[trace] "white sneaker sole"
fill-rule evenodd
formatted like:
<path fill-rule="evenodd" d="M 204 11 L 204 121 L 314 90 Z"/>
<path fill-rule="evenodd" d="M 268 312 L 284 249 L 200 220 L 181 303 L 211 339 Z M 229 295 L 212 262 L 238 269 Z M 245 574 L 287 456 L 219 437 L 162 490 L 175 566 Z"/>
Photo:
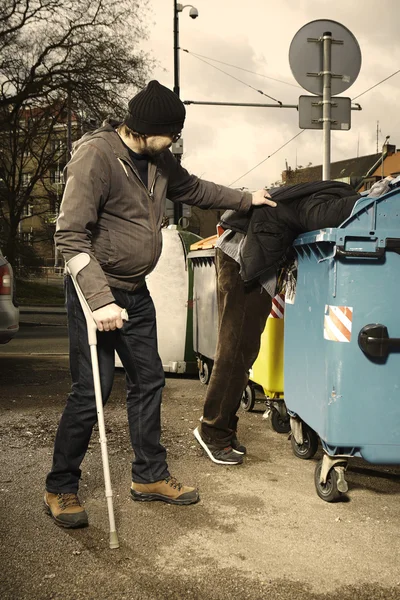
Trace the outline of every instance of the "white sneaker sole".
<path fill-rule="evenodd" d="M 239 451 L 234 448 L 232 448 L 232 451 L 241 456 L 243 456 L 247 453 Z M 200 420 L 201 423 L 203 420 L 203 416 L 201 416 L 199 420 Z M 225 462 L 221 461 L 219 461 L 224 463 L 222 464 L 226 464 Z M 214 462 L 218 462 L 214 459 L 213 458 Z M 233 464 L 237 464 L 239 463 L 235 463 Z M 196 438 L 197 440 L 197 435 Z M 198 429 L 197 427 L 196 429 Z"/>
<path fill-rule="evenodd" d="M 208 447 L 205 443 L 201 437 L 201 436 L 199 431 L 197 427 L 193 432 L 196 439 L 205 451 L 210 459 L 215 463 L 229 466 L 232 465 L 242 464 L 242 460 L 238 460 L 237 462 L 231 461 L 229 462 L 216 459 L 212 454 Z M 240 453 L 235 452 L 240 456 L 241 456 Z"/>
<path fill-rule="evenodd" d="M 240 451 L 233 448 L 232 447 L 232 451 L 241 456 L 244 456 L 245 454 L 245 453 Z"/>

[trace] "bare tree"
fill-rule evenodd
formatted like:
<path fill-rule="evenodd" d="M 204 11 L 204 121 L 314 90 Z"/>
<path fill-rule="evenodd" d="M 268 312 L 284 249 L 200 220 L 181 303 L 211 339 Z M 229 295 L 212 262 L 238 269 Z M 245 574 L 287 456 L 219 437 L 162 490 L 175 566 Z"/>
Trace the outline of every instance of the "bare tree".
<path fill-rule="evenodd" d="M 8 111 L 8 121 L 3 120 L 3 124 L 0 130 L 0 220 L 2 225 L 0 233 L 0 241 L 9 260 L 13 262 L 24 244 L 18 236 L 19 226 L 26 218 L 45 216 L 53 204 L 53 211 L 57 209 L 54 199 L 53 173 L 60 172 L 66 161 L 66 102 L 40 108 L 23 107 L 20 111 Z"/>
<path fill-rule="evenodd" d="M 146 1 L 140 3 L 135 0 L 59 0 L 2 0 L 0 11 L 0 107 L 7 106 L 17 107 L 31 100 L 36 103 L 59 97 L 61 91 L 68 92 L 84 106 L 99 113 L 106 111 L 121 109 L 130 87 L 142 84 L 150 59 L 138 49 L 138 43 L 147 36 L 142 20 L 146 10 Z"/>
<path fill-rule="evenodd" d="M 113 0 L 0 0 L 0 216 L 1 220 L 0 241 L 11 262 L 18 254 L 18 227 L 27 214 L 26 208 L 29 202 L 33 216 L 49 210 L 48 204 L 54 196 L 54 187 L 49 179 L 49 171 L 57 161 L 60 166 L 60 149 L 53 142 L 60 138 L 60 123 L 66 124 L 66 114 L 78 116 L 80 124 L 90 121 L 98 124 L 107 115 L 123 115 L 127 101 L 137 88 L 144 85 L 152 60 L 140 50 L 139 44 L 146 36 L 145 20 L 148 1 L 124 0 L 117 2 Z M 61 162 L 65 164 L 68 139 L 64 141 Z M 75 127 L 75 138 L 83 131 Z"/>

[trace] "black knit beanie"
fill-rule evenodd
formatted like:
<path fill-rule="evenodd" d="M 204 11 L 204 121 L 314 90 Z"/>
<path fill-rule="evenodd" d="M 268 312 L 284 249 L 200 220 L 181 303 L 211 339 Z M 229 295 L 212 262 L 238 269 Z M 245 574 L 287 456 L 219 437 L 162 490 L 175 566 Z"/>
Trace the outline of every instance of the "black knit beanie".
<path fill-rule="evenodd" d="M 182 130 L 186 113 L 185 106 L 175 93 L 155 80 L 152 80 L 146 87 L 130 100 L 128 107 L 128 112 L 123 122 L 132 130 L 138 133 L 151 135 L 175 133 L 179 133 Z"/>

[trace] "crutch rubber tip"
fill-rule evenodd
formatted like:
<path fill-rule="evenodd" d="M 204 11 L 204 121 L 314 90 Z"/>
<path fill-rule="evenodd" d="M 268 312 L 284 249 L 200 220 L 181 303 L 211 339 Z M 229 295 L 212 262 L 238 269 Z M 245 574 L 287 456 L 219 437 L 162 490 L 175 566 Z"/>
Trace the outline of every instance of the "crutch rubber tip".
<path fill-rule="evenodd" d="M 115 549 L 119 548 L 119 543 L 118 536 L 116 531 L 112 532 L 110 532 L 110 541 L 109 543 L 110 549 Z"/>

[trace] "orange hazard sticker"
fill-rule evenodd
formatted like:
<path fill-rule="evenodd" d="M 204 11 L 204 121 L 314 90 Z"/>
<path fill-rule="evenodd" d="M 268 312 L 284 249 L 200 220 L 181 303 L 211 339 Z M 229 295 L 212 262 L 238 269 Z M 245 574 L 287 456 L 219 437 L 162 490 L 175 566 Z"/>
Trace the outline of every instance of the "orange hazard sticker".
<path fill-rule="evenodd" d="M 337 306 L 325 305 L 324 326 L 324 338 L 331 341 L 342 342 L 351 342 L 353 313 L 353 308 L 345 306 Z"/>

